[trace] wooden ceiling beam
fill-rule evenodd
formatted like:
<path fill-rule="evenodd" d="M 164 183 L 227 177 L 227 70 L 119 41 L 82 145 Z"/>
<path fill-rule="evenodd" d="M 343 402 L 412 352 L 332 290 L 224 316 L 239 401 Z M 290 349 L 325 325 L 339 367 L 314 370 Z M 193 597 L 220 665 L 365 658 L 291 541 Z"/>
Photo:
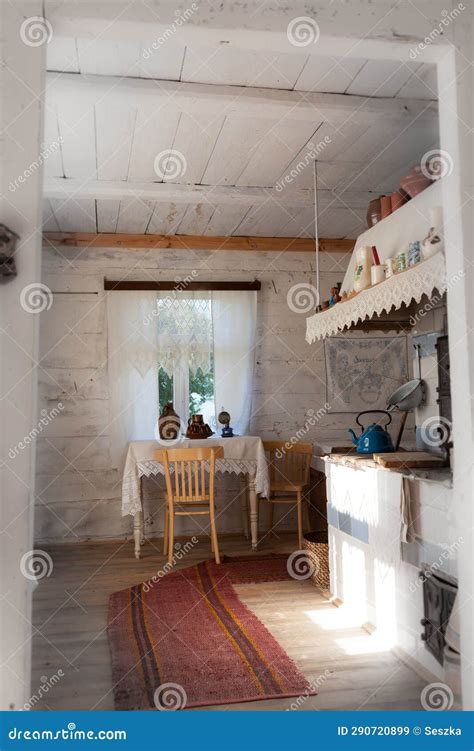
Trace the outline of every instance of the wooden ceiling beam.
<path fill-rule="evenodd" d="M 168 203 L 192 205 L 207 204 L 214 206 L 237 206 L 256 207 L 273 201 L 277 205 L 285 207 L 314 207 L 314 194 L 313 189 L 285 187 L 280 189 L 270 188 L 218 185 L 194 185 L 166 182 L 151 182 L 100 180 L 91 180 L 55 177 L 46 177 L 44 184 L 44 195 L 48 198 L 63 200 L 71 199 L 124 200 L 134 199 L 159 203 Z M 320 210 L 340 208 L 365 209 L 373 198 L 377 198 L 381 193 L 357 190 L 338 191 L 321 188 L 318 192 L 318 204 Z"/>
<path fill-rule="evenodd" d="M 48 73 L 47 78 L 47 100 L 51 107 L 71 101 L 79 102 L 84 109 L 90 109 L 100 102 L 110 105 L 127 102 L 134 106 L 146 106 L 160 112 L 181 111 L 196 115 L 204 114 L 209 117 L 232 116 L 281 120 L 285 118 L 301 122 L 317 123 L 328 122 L 332 125 L 343 123 L 373 125 L 374 117 L 382 117 L 385 125 L 411 123 L 415 120 L 419 126 L 432 122 L 437 112 L 437 103 L 424 100 L 375 97 L 238 86 L 168 81 L 161 80 L 67 73 Z"/>
<path fill-rule="evenodd" d="M 189 250 L 287 252 L 315 252 L 315 244 L 312 238 L 240 236 L 213 236 L 169 235 L 110 233 L 93 233 L 71 232 L 66 233 L 48 232 L 43 234 L 46 244 L 55 246 L 68 247 L 114 248 L 129 249 L 175 249 L 185 251 Z M 320 238 L 320 251 L 334 253 L 346 253 L 352 251 L 355 241 L 350 239 Z"/>

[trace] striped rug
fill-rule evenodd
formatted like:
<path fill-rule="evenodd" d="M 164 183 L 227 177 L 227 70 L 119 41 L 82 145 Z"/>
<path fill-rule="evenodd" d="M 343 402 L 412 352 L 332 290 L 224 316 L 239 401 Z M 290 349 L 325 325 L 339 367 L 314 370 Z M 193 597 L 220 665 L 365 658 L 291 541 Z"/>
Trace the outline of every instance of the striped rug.
<path fill-rule="evenodd" d="M 170 573 L 156 581 L 151 580 L 113 594 L 110 599 L 108 633 L 111 650 L 115 705 L 118 710 L 176 709 L 289 697 L 314 695 L 314 691 L 293 662 L 262 623 L 241 601 L 231 582 L 254 581 L 275 581 L 289 578 L 286 569 L 286 556 L 271 556 L 267 558 L 229 559 L 218 567 L 212 560 Z"/>

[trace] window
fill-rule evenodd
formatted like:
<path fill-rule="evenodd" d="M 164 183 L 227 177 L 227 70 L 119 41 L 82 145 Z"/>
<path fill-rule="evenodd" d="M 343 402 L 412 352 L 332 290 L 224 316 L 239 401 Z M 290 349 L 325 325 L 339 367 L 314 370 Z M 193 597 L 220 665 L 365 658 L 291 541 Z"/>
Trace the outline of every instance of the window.
<path fill-rule="evenodd" d="M 192 414 L 203 414 L 205 422 L 213 423 L 215 414 L 214 391 L 214 360 L 213 351 L 211 302 L 209 297 L 188 297 L 179 299 L 173 296 L 157 300 L 158 314 L 157 318 L 159 349 L 158 390 L 160 414 L 167 403 L 172 402 L 175 410 L 185 423 Z"/>

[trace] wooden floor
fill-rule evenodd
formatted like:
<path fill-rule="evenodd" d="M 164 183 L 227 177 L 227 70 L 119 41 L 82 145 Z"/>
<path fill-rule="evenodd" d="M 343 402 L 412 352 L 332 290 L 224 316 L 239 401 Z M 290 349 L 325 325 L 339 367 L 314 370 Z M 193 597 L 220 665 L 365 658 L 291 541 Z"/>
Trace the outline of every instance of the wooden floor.
<path fill-rule="evenodd" d="M 63 675 L 32 708 L 39 709 L 114 709 L 109 650 L 106 633 L 107 602 L 111 593 L 146 579 L 158 571 L 163 562 L 160 541 L 146 541 L 140 561 L 133 557 L 133 542 L 107 542 L 57 546 L 48 549 L 54 564 L 51 576 L 42 580 L 34 596 L 34 624 L 32 693 L 36 693 L 40 685 L 62 670 Z M 264 623 L 310 681 L 315 681 L 319 694 L 314 697 L 304 697 L 296 703 L 300 710 L 335 709 L 420 709 L 420 692 L 426 682 L 390 652 L 377 644 L 377 639 L 353 622 L 343 608 L 337 608 L 308 581 L 290 581 L 268 584 L 236 586 L 242 599 Z M 215 709 L 245 709 L 268 710 L 295 707 L 295 699 L 279 699 L 219 707 Z M 220 542 L 225 554 L 249 553 L 248 543 L 242 538 L 227 538 Z M 189 565 L 209 557 L 209 541 L 204 539 L 187 555 L 182 565 Z M 271 544 L 275 553 L 294 549 L 294 539 L 282 536 Z"/>

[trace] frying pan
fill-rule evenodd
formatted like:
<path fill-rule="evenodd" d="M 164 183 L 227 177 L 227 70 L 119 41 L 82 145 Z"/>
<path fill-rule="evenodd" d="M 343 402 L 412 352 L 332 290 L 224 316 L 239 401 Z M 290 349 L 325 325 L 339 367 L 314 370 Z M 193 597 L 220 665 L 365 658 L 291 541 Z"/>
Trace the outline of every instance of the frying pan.
<path fill-rule="evenodd" d="M 388 411 L 396 410 L 403 412 L 401 423 L 395 447 L 397 451 L 401 440 L 408 412 L 421 405 L 425 396 L 425 388 L 424 383 L 421 377 L 420 352 L 419 344 L 414 346 L 417 352 L 418 372 L 418 377 L 409 381 L 398 388 L 389 398 L 387 402 Z"/>

